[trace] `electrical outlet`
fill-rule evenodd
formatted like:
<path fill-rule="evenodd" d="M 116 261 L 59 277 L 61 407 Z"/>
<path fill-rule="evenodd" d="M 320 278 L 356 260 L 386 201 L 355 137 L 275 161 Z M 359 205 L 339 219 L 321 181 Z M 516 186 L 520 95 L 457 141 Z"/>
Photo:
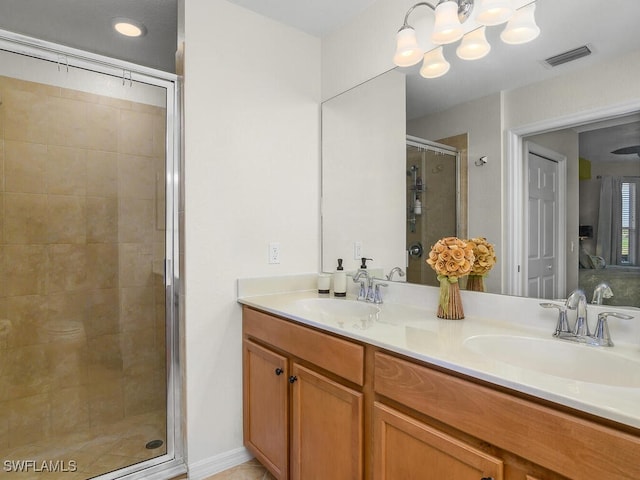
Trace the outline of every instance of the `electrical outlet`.
<path fill-rule="evenodd" d="M 353 247 L 354 245 L 353 253 L 354 251 L 354 259 L 359 261 L 362 257 L 362 242 L 360 241 L 355 241 Z"/>
<path fill-rule="evenodd" d="M 280 262 L 280 243 L 278 242 L 270 242 L 269 245 L 269 252 L 268 263 L 271 264 L 279 264 Z"/>

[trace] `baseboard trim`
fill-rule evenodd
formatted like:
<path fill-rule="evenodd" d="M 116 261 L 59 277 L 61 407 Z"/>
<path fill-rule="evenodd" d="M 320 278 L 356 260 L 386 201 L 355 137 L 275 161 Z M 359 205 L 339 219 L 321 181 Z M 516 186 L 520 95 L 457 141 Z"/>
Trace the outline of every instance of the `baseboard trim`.
<path fill-rule="evenodd" d="M 244 446 L 243 447 L 219 454 L 188 465 L 188 476 L 189 480 L 202 480 L 228 469 L 246 462 L 254 458 Z"/>

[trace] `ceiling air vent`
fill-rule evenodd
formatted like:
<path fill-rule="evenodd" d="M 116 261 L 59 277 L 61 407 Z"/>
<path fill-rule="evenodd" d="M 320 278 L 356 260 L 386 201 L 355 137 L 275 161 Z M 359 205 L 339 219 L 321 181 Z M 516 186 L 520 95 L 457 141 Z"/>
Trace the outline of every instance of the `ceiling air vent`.
<path fill-rule="evenodd" d="M 548 58 L 543 61 L 552 67 L 555 67 L 578 59 L 590 55 L 593 51 L 586 45 L 565 52 Z"/>

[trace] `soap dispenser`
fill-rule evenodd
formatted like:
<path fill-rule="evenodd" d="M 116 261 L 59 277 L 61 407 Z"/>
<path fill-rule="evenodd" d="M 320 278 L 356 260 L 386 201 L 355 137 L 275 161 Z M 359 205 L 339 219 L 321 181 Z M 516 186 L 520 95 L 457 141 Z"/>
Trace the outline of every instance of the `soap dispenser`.
<path fill-rule="evenodd" d="M 347 284 L 346 275 L 342 265 L 343 259 L 337 259 L 338 265 L 334 274 L 334 297 L 346 297 Z"/>
<path fill-rule="evenodd" d="M 420 200 L 417 196 L 414 203 L 414 214 L 417 215 L 421 215 L 422 213 L 422 205 Z"/>

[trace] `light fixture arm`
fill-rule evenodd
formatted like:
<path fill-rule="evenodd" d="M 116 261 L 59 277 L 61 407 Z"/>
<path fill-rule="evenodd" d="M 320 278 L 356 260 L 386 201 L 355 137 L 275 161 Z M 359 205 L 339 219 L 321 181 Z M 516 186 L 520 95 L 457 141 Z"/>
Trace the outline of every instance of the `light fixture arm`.
<path fill-rule="evenodd" d="M 429 3 L 427 2 L 419 2 L 409 8 L 404 18 L 403 27 L 402 25 L 401 30 L 405 28 L 409 28 L 411 27 L 408 22 L 408 19 L 410 15 L 417 7 L 424 6 L 428 7 L 433 11 L 435 12 L 435 7 Z"/>
<path fill-rule="evenodd" d="M 474 4 L 474 0 L 456 0 L 458 7 L 458 16 L 460 23 L 464 23 L 468 18 L 473 10 Z M 419 2 L 409 8 L 404 18 L 403 25 L 400 30 L 407 28 L 413 28 L 408 24 L 408 19 L 410 15 L 417 7 L 424 6 L 428 7 L 435 13 L 436 7 L 427 2 Z M 440 0 L 438 4 L 443 2 L 448 0 Z"/>

